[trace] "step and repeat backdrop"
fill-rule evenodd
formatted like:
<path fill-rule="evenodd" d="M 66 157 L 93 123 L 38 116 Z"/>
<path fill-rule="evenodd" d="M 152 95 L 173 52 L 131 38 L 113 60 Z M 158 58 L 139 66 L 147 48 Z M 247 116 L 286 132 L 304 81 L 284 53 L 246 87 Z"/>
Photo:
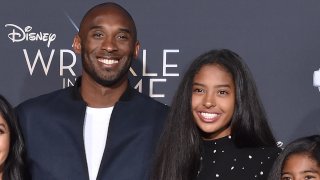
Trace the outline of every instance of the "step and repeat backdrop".
<path fill-rule="evenodd" d="M 278 140 L 285 143 L 295 138 L 320 132 L 320 70 L 320 1 L 316 0 L 304 1 L 299 0 L 267 1 L 245 0 L 246 1 L 218 0 L 179 0 L 175 1 L 167 0 L 156 1 L 140 0 L 131 1 L 119 0 L 114 1 L 125 7 L 132 15 L 138 28 L 138 38 L 142 45 L 138 60 L 134 62 L 130 70 L 130 82 L 135 88 L 161 102 L 170 105 L 172 98 L 184 72 L 192 60 L 199 55 L 211 49 L 228 48 L 238 53 L 246 62 L 250 68 L 256 81 L 260 95 L 267 112 L 271 126 Z M 13 0 L 1 2 L 0 11 L 0 80 L 1 84 L 0 91 L 14 106 L 29 98 L 73 85 L 77 76 L 81 75 L 81 58 L 72 51 L 73 36 L 77 33 L 80 21 L 85 12 L 94 5 L 105 1 L 95 0 Z"/>

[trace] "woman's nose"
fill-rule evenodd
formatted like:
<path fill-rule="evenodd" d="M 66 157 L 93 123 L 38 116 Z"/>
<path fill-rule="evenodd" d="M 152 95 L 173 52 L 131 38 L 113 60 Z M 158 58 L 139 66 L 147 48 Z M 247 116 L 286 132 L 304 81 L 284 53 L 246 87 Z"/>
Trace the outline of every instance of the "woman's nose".
<path fill-rule="evenodd" d="M 206 108 L 215 107 L 216 105 L 214 98 L 212 95 L 206 95 L 204 102 L 204 105 Z"/>

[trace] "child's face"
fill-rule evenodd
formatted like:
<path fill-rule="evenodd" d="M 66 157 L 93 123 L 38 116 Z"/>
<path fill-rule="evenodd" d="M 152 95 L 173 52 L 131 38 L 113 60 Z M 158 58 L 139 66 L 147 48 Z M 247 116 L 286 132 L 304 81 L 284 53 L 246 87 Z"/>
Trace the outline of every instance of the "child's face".
<path fill-rule="evenodd" d="M 203 134 L 203 138 L 208 139 L 217 139 L 231 134 L 230 122 L 234 112 L 235 106 L 235 85 L 232 76 L 226 69 L 221 66 L 217 65 L 204 65 L 200 70 L 194 77 L 192 91 L 193 91 L 192 98 L 192 110 L 195 121 L 198 127 L 202 130 Z"/>
<path fill-rule="evenodd" d="M 288 157 L 284 164 L 282 171 L 282 175 L 281 180 L 320 180 L 320 168 L 315 160 L 311 159 L 308 155 L 304 154 L 293 154 Z"/>
<path fill-rule="evenodd" d="M 4 118 L 0 115 L 0 172 L 2 172 L 4 163 L 7 158 L 9 152 L 10 144 L 10 133 L 9 128 Z"/>

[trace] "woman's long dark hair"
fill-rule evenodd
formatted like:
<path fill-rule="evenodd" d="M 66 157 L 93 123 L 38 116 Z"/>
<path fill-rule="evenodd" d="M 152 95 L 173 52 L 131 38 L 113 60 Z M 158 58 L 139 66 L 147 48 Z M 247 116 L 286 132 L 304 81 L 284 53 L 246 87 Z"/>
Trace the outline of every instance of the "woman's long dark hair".
<path fill-rule="evenodd" d="M 22 180 L 23 178 L 23 152 L 24 148 L 23 141 L 19 126 L 13 109 L 9 102 L 1 95 L 0 96 L 0 113 L 1 117 L 5 120 L 8 126 L 10 133 L 10 147 L 8 156 L 4 163 L 3 176 L 3 180 Z"/>
<path fill-rule="evenodd" d="M 236 91 L 236 106 L 231 122 L 231 132 L 234 143 L 239 147 L 249 147 L 276 146 L 276 142 L 267 122 L 266 114 L 259 98 L 255 83 L 247 66 L 237 54 L 226 49 L 220 50 L 212 50 L 200 56 L 193 61 L 183 78 L 174 97 L 164 130 L 159 143 L 152 176 L 152 180 L 190 180 L 195 178 L 200 165 L 200 149 L 201 139 L 198 128 L 194 122 L 191 107 L 191 103 L 193 79 L 203 66 L 215 64 L 223 67 L 232 74 L 235 83 Z"/>
<path fill-rule="evenodd" d="M 269 180 L 280 180 L 281 178 L 281 174 L 284 164 L 290 155 L 297 154 L 304 154 L 308 156 L 315 161 L 316 161 L 318 166 L 320 167 L 320 135 L 314 135 L 306 137 L 300 138 L 288 144 L 285 148 L 280 154 L 274 163 L 272 168 L 269 174 Z"/>

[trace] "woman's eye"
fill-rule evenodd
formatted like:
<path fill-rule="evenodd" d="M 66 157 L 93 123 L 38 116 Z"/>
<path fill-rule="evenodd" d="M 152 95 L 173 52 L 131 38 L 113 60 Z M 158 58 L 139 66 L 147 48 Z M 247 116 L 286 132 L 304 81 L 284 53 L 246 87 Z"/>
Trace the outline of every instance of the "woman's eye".
<path fill-rule="evenodd" d="M 281 180 L 293 180 L 289 177 L 282 177 Z"/>
<path fill-rule="evenodd" d="M 195 93 L 203 93 L 205 91 L 203 89 L 199 89 L 197 88 L 192 91 Z"/>
<path fill-rule="evenodd" d="M 218 90 L 218 94 L 223 95 L 227 95 L 228 93 L 228 92 L 224 90 L 220 90 L 219 92 Z"/>
<path fill-rule="evenodd" d="M 281 176 L 281 180 L 292 180 L 291 176 L 286 174 L 284 174 Z"/>

